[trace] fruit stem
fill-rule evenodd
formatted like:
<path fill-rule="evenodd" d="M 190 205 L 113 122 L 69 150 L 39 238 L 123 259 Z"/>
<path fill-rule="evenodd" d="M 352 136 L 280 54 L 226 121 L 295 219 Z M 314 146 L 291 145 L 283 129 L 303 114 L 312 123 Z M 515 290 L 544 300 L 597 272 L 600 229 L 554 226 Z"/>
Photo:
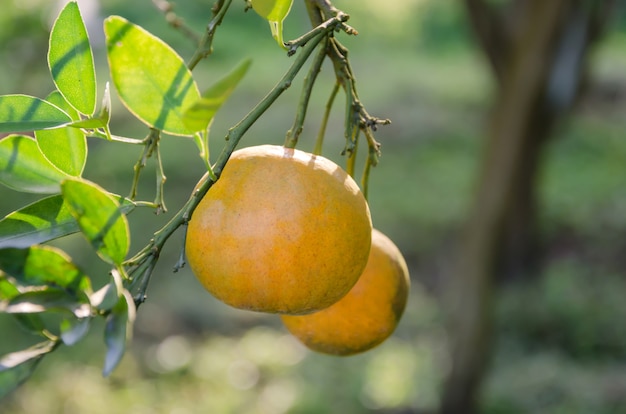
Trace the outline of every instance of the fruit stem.
<path fill-rule="evenodd" d="M 355 175 L 356 158 L 358 150 L 358 140 L 359 128 L 353 128 L 352 135 L 349 142 L 348 156 L 347 160 L 346 171 L 353 179 Z"/>
<path fill-rule="evenodd" d="M 375 140 L 372 132 L 372 128 L 364 128 L 364 132 L 368 143 L 368 155 L 365 164 L 361 181 L 361 185 L 362 191 L 367 201 L 368 198 L 368 188 L 370 168 L 373 166 L 374 167 L 378 164 L 380 155 L 380 144 Z"/>
<path fill-rule="evenodd" d="M 369 146 L 369 151 L 365 163 L 361 180 L 361 186 L 362 192 L 366 200 L 368 200 L 368 193 L 369 177 L 371 166 L 375 166 L 378 161 L 378 152 L 374 150 L 372 146 Z"/>
<path fill-rule="evenodd" d="M 340 84 L 336 82 L 332 90 L 329 98 L 326 105 L 324 114 L 321 123 L 319 131 L 317 136 L 313 154 L 318 155 L 322 155 L 322 149 L 325 133 L 327 126 L 331 110 L 336 96 L 338 92 Z"/>
<path fill-rule="evenodd" d="M 284 146 L 288 148 L 295 148 L 300 134 L 302 132 L 304 121 L 306 116 L 307 110 L 314 84 L 321 69 L 326 53 L 326 47 L 328 42 L 328 38 L 326 35 L 323 42 L 321 42 L 320 48 L 313 61 L 310 69 L 305 78 L 295 120 L 293 126 L 287 133 Z"/>

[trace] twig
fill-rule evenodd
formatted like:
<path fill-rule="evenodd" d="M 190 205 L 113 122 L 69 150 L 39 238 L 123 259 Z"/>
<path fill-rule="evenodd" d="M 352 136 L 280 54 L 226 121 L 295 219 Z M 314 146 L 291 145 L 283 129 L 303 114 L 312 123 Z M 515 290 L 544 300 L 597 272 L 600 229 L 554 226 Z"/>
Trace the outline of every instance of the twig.
<path fill-rule="evenodd" d="M 160 133 L 156 139 L 155 146 L 157 167 L 156 171 L 157 181 L 156 193 L 154 202 L 157 206 L 156 214 L 159 214 L 163 212 L 167 212 L 167 209 L 165 205 L 164 194 L 164 185 L 167 179 L 164 172 L 160 150 Z"/>
<path fill-rule="evenodd" d="M 285 45 L 288 49 L 288 56 L 292 55 L 296 52 L 297 48 L 303 46 L 311 39 L 323 32 L 326 33 L 343 22 L 347 20 L 349 16 L 345 14 L 341 14 L 341 15 L 333 17 L 318 25 L 313 29 L 300 37 L 291 41 L 286 42 Z"/>
<path fill-rule="evenodd" d="M 181 31 L 181 33 L 192 40 L 197 44 L 200 40 L 200 36 L 192 29 L 188 26 L 182 18 L 177 15 L 174 11 L 175 6 L 167 0 L 152 0 L 155 7 L 163 13 L 167 22 L 171 26 L 175 29 Z"/>
<path fill-rule="evenodd" d="M 233 0 L 217 0 L 212 9 L 213 16 L 211 20 L 208 24 L 205 32 L 202 38 L 200 39 L 198 47 L 189 61 L 187 65 L 190 70 L 193 70 L 198 63 L 212 53 L 212 45 L 214 36 L 217 28 L 221 23 L 232 1 Z"/>
<path fill-rule="evenodd" d="M 160 134 L 159 130 L 151 128 L 149 134 L 141 142 L 144 146 L 143 151 L 137 162 L 134 166 L 134 172 L 133 181 L 131 187 L 130 193 L 128 198 L 134 201 L 136 197 L 139 179 L 140 174 L 147 162 L 147 160 L 152 154 L 155 148 L 155 146 L 158 142 L 158 138 Z"/>
<path fill-rule="evenodd" d="M 369 168 L 377 164 L 380 151 L 380 144 L 375 140 L 373 133 L 379 125 L 385 125 L 390 123 L 390 119 L 383 119 L 371 116 L 362 104 L 359 98 L 356 86 L 356 81 L 348 57 L 348 50 L 334 37 L 330 37 L 327 49 L 327 54 L 333 64 L 338 85 L 342 87 L 346 95 L 345 122 L 344 134 L 346 139 L 346 145 L 342 154 L 348 154 L 348 169 L 354 173 L 354 153 L 356 149 L 359 132 L 363 131 L 367 139 L 369 150 L 364 173 L 362 179 L 362 188 L 366 190 L 369 173 Z M 346 25 L 343 16 L 348 16 L 333 6 L 329 0 L 306 0 L 306 6 L 312 25 L 319 26 L 320 22 L 331 17 L 342 17 L 342 25 L 335 26 L 349 34 L 358 34 L 355 29 Z M 321 141 L 324 135 L 321 130 L 316 144 L 315 151 L 321 151 Z"/>
<path fill-rule="evenodd" d="M 341 30 L 350 35 L 358 35 L 358 31 L 344 22 L 348 20 L 347 14 L 336 8 L 327 0 L 309 0 L 308 2 L 313 4 L 319 9 L 321 13 L 325 18 L 334 17 L 338 17 L 342 19 L 342 23 L 340 26 Z M 346 15 L 345 19 L 342 18 Z"/>

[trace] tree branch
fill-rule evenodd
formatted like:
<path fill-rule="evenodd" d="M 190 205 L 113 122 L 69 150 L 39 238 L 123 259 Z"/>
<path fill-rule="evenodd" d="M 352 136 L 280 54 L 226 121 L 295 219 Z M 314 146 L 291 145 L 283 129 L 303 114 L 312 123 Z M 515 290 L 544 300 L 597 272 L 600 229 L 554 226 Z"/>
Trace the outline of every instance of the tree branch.
<path fill-rule="evenodd" d="M 478 40 L 488 59 L 493 72 L 499 83 L 501 83 L 504 74 L 507 51 L 511 45 L 511 37 L 509 32 L 503 24 L 503 17 L 483 0 L 464 0 L 465 6 L 471 23 Z"/>

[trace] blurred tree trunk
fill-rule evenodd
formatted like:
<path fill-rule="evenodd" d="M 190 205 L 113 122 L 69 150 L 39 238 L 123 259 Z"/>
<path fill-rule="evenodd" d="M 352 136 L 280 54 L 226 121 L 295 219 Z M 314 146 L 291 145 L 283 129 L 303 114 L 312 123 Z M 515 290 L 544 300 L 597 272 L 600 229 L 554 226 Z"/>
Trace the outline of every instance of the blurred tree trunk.
<path fill-rule="evenodd" d="M 488 58 L 498 86 L 487 128 L 487 143 L 476 193 L 459 247 L 449 287 L 450 334 L 452 351 L 452 368 L 444 387 L 441 405 L 441 414 L 478 413 L 477 396 L 481 380 L 487 363 L 491 339 L 493 283 L 495 272 L 527 271 L 536 251 L 534 226 L 535 206 L 535 180 L 543 145 L 548 140 L 553 126 L 569 110 L 579 88 L 589 44 L 596 37 L 611 0 L 586 1 L 566 0 L 512 0 L 503 8 L 498 9 L 484 0 L 464 0 L 479 41 Z"/>

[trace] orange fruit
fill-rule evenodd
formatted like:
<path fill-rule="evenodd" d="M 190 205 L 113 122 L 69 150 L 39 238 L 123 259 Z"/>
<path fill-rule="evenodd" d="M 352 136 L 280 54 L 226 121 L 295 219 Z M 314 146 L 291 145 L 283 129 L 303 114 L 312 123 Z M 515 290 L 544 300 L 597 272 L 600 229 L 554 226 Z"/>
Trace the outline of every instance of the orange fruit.
<path fill-rule="evenodd" d="M 186 254 L 191 270 L 206 289 L 220 300 L 236 308 L 273 313 L 300 314 L 312 312 L 329 306 L 345 295 L 357 281 L 366 264 L 371 244 L 371 220 L 368 205 L 355 181 L 335 163 L 323 157 L 280 146 L 260 145 L 235 151 L 226 165 L 219 179 L 210 189 L 196 208 L 189 222 L 186 240 Z"/>
<path fill-rule="evenodd" d="M 410 282 L 407 265 L 400 251 L 389 238 L 377 230 L 372 231 L 372 245 L 367 264 L 359 280 L 346 296 L 331 306 L 315 313 L 300 316 L 286 315 L 281 316 L 282 322 L 291 333 L 309 348 L 315 351 L 335 355 L 346 356 L 366 351 L 380 344 L 393 333 L 404 311 L 408 297 Z"/>

